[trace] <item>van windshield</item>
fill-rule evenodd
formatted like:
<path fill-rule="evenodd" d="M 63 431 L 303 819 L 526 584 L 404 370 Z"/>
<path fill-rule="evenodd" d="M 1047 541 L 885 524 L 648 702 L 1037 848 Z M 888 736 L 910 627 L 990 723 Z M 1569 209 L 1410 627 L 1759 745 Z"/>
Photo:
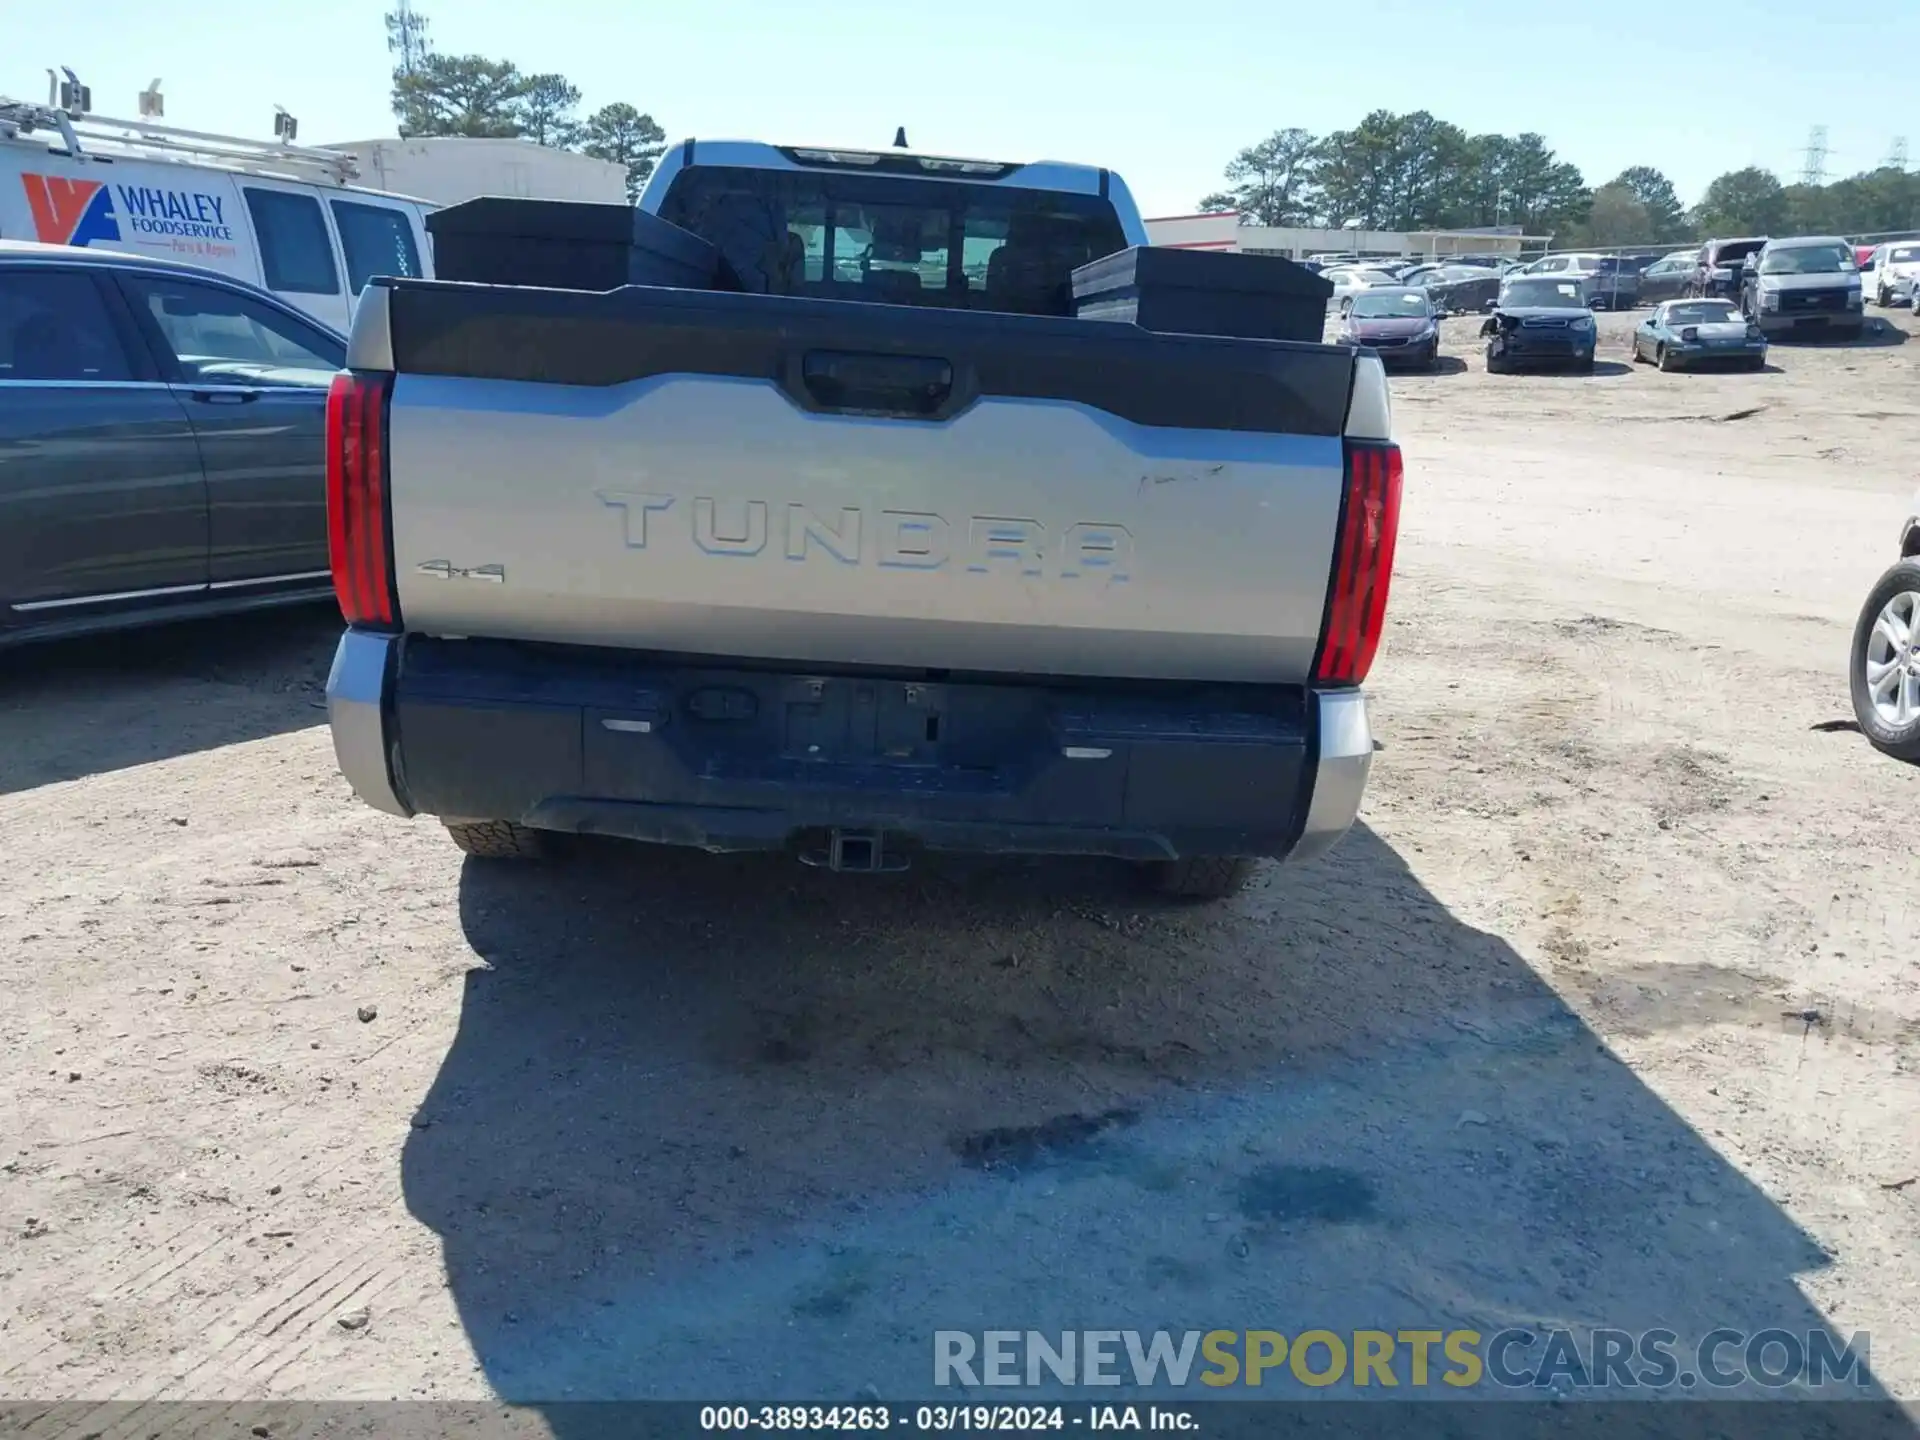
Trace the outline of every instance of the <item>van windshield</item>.
<path fill-rule="evenodd" d="M 1857 268 L 1853 256 L 1846 246 L 1836 244 L 1771 249 L 1763 254 L 1758 270 L 1763 274 L 1815 274 L 1852 272 Z"/>
<path fill-rule="evenodd" d="M 695 166 L 676 176 L 660 208 L 661 217 L 715 244 L 743 290 L 885 303 L 1071 316 L 1071 271 L 1127 246 L 1113 205 L 1098 197 L 913 177 Z"/>

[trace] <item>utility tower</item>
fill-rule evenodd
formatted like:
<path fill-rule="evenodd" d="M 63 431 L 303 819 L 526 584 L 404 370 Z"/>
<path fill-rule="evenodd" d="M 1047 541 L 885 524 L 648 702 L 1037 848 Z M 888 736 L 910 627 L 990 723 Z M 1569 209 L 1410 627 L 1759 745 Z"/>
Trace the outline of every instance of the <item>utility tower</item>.
<path fill-rule="evenodd" d="M 409 0 L 396 0 L 395 9 L 385 15 L 388 51 L 399 57 L 397 68 L 403 74 L 412 75 L 426 56 L 429 46 L 427 35 L 429 24 L 427 17 L 415 11 Z"/>
<path fill-rule="evenodd" d="M 1888 157 L 1885 163 L 1887 168 L 1904 171 L 1908 168 L 1909 156 L 1907 136 L 1895 136 L 1892 142 Z"/>
<path fill-rule="evenodd" d="M 1817 125 L 1810 128 L 1801 179 L 1803 184 L 1816 187 L 1824 182 L 1827 154 L 1827 126 Z"/>

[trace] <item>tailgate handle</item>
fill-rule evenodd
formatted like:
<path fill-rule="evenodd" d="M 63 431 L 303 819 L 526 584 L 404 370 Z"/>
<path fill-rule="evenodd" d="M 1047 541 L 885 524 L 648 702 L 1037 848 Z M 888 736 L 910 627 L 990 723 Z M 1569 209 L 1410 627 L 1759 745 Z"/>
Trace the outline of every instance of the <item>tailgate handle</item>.
<path fill-rule="evenodd" d="M 809 397 L 823 409 L 915 417 L 932 417 L 942 410 L 953 389 L 953 365 L 937 357 L 905 356 L 880 353 L 818 350 L 806 353 L 802 366 L 802 380 Z"/>

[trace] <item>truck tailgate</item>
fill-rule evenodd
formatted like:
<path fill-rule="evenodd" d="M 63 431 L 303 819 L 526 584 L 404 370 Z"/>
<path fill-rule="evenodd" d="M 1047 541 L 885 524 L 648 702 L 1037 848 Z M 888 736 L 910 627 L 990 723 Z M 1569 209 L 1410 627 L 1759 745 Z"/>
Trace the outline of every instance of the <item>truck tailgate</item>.
<path fill-rule="evenodd" d="M 403 283 L 371 292 L 351 363 L 395 369 L 388 435 L 392 540 L 401 614 L 409 631 L 795 661 L 993 672 L 1298 683 L 1307 676 L 1322 623 L 1342 494 L 1343 429 L 1353 353 L 1331 347 L 1149 334 L 1127 325 L 742 295 L 632 289 L 598 294 Z"/>

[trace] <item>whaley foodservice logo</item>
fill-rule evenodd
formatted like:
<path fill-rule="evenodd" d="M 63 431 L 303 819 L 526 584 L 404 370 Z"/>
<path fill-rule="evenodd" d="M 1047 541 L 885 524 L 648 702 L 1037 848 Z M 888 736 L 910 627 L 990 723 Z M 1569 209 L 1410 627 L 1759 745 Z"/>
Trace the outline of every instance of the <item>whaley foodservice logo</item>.
<path fill-rule="evenodd" d="M 21 177 L 38 239 L 46 243 L 84 246 L 96 241 L 119 242 L 126 238 L 166 241 L 180 239 L 234 243 L 233 230 L 224 213 L 224 198 L 211 192 L 102 182 L 26 173 Z"/>
<path fill-rule="evenodd" d="M 122 238 L 111 207 L 111 196 L 104 182 L 25 173 L 21 177 L 38 239 L 43 243 L 84 246 L 96 240 L 118 241 Z"/>

